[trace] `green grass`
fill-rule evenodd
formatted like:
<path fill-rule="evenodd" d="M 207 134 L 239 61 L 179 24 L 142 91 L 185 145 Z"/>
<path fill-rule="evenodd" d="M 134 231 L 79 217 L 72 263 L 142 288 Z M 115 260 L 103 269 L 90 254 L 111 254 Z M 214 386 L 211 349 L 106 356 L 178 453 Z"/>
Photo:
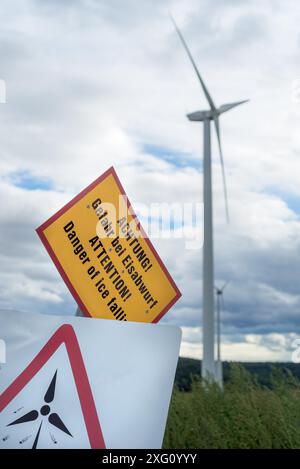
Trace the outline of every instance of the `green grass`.
<path fill-rule="evenodd" d="M 285 373 L 275 368 L 272 373 L 271 387 L 266 387 L 259 383 L 253 375 L 248 372 L 240 365 L 231 365 L 228 381 L 223 392 L 216 385 L 202 384 L 198 381 L 194 381 L 190 392 L 182 392 L 174 388 L 164 440 L 164 448 L 240 448 L 244 449 L 257 448 L 300 448 L 300 382 L 290 373 Z"/>

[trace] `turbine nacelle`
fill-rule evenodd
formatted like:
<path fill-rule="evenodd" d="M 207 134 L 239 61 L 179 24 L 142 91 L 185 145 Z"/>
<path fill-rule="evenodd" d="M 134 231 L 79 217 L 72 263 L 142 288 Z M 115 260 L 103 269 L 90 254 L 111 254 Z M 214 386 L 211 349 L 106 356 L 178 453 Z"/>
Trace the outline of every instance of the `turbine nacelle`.
<path fill-rule="evenodd" d="M 187 117 L 190 121 L 199 122 L 197 121 L 213 120 L 216 115 L 216 111 L 206 110 L 204 111 L 198 111 L 191 113 L 187 114 Z"/>
<path fill-rule="evenodd" d="M 222 105 L 214 110 L 213 109 L 202 111 L 198 111 L 191 113 L 187 114 L 188 119 L 191 121 L 198 121 L 213 120 L 218 116 L 223 113 L 228 111 L 231 109 L 248 101 L 249 100 L 244 100 L 238 102 L 230 103 Z"/>

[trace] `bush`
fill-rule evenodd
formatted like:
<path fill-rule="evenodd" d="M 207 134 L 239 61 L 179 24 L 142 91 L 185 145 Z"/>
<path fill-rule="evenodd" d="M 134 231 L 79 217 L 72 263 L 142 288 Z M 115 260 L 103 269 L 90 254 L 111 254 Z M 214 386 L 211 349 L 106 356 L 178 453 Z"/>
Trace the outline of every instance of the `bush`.
<path fill-rule="evenodd" d="M 216 384 L 202 383 L 198 380 L 194 380 L 191 392 L 182 392 L 174 388 L 164 440 L 164 448 L 240 448 L 244 449 L 261 448 L 300 448 L 300 383 L 291 373 L 276 369 L 272 371 L 272 387 L 268 388 L 258 383 L 255 377 L 244 369 L 241 365 L 231 365 L 229 379 L 222 392 Z"/>

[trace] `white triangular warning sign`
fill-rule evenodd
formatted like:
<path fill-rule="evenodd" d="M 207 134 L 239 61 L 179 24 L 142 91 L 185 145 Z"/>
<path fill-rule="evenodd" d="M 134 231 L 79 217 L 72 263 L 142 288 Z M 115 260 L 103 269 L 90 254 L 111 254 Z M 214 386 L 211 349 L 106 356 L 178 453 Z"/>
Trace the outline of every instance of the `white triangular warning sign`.
<path fill-rule="evenodd" d="M 0 311 L 1 338 L 7 346 L 7 362 L 0 368 L 0 448 L 156 448 L 161 447 L 180 344 L 180 331 L 177 327 L 136 323 L 123 324 L 109 320 L 59 317 Z"/>
<path fill-rule="evenodd" d="M 31 448 L 47 447 L 47 437 L 55 445 L 71 448 L 81 446 L 85 435 L 84 426 L 88 435 L 91 448 L 104 448 L 105 446 L 97 413 L 80 349 L 73 327 L 67 323 L 58 328 L 29 364 L 1 394 L 0 399 L 1 420 L 6 422 L 7 435 L 2 436 L 2 446 L 7 447 L 16 446 L 16 439 L 23 448 L 32 444 Z M 78 394 L 81 412 L 76 411 L 76 398 Z M 62 345 L 64 345 L 67 353 L 63 354 Z M 71 434 L 71 420 L 74 428 Z M 68 416 L 62 417 L 63 412 Z M 15 415 L 12 419 L 12 410 Z"/>

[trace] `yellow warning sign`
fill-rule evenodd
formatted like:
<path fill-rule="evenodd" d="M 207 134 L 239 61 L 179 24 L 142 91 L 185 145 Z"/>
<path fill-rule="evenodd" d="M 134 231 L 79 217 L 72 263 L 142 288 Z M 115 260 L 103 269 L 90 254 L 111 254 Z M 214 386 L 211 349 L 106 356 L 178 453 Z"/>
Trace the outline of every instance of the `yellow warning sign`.
<path fill-rule="evenodd" d="M 88 316 L 127 321 L 146 322 L 157 322 L 179 298 L 181 294 L 149 239 L 143 230 L 128 200 L 114 168 L 111 168 L 101 176 L 36 230 L 40 238 L 83 313 Z"/>

